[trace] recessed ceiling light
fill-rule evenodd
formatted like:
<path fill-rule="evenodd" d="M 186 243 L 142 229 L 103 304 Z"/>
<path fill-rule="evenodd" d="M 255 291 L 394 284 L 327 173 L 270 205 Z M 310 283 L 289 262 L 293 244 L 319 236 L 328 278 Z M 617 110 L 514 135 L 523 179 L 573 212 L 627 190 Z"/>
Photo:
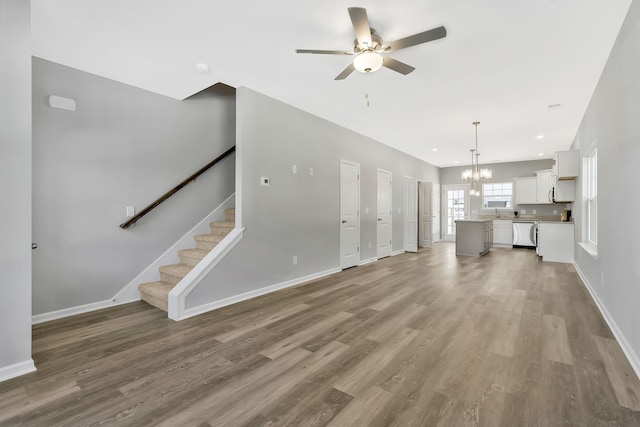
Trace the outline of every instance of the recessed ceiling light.
<path fill-rule="evenodd" d="M 437 152 L 438 150 L 438 148 L 433 148 L 432 150 L 433 152 Z"/>
<path fill-rule="evenodd" d="M 459 162 L 460 161 L 456 160 L 452 163 L 457 164 L 459 164 Z"/>
<path fill-rule="evenodd" d="M 537 156 L 542 156 L 545 154 L 541 152 L 537 154 L 539 155 Z"/>
<path fill-rule="evenodd" d="M 197 71 L 202 73 L 206 73 L 209 71 L 209 67 L 207 64 L 201 63 L 197 63 L 195 66 Z"/>
<path fill-rule="evenodd" d="M 542 134 L 540 134 L 535 137 L 538 139 L 543 139 L 545 136 Z"/>

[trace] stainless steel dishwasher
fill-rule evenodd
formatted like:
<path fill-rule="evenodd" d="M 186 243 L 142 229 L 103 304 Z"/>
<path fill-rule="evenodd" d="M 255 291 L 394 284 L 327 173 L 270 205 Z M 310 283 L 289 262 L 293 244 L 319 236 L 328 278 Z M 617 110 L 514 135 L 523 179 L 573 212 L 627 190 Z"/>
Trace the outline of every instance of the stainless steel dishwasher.
<path fill-rule="evenodd" d="M 531 247 L 535 248 L 537 245 L 537 221 L 513 221 L 513 247 Z"/>

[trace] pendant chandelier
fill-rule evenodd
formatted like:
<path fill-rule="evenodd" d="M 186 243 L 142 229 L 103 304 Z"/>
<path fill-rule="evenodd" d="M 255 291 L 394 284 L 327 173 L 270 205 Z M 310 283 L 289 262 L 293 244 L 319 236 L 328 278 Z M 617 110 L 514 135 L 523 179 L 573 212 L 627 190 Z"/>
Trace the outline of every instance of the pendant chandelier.
<path fill-rule="evenodd" d="M 477 128 L 480 122 L 473 122 L 475 129 L 475 149 L 471 149 L 471 167 L 462 172 L 462 180 L 470 182 L 471 189 L 470 190 L 470 195 L 475 196 L 480 196 L 480 182 L 484 180 L 492 179 L 492 170 L 484 168 L 480 170 L 479 163 L 479 158 Z"/>

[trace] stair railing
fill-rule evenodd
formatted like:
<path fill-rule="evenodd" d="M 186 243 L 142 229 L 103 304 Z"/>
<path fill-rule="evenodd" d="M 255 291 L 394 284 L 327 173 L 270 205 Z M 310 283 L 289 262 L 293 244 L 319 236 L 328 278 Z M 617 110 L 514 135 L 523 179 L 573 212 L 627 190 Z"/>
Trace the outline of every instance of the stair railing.
<path fill-rule="evenodd" d="M 126 229 L 135 224 L 139 220 L 159 205 L 181 189 L 191 182 L 196 180 L 201 175 L 216 164 L 224 159 L 236 150 L 235 144 L 225 152 L 204 166 L 173 188 L 160 197 L 129 220 L 127 222 L 120 224 L 120 228 Z"/>

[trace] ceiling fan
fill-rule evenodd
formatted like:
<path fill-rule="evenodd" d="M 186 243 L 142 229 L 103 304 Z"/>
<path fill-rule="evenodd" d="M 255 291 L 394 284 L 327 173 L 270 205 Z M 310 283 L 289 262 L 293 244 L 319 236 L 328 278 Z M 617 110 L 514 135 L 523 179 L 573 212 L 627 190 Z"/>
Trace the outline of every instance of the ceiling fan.
<path fill-rule="evenodd" d="M 383 39 L 375 30 L 370 27 L 366 9 L 358 7 L 352 7 L 348 10 L 356 35 L 353 51 L 296 49 L 296 53 L 326 54 L 335 55 L 355 55 L 353 62 L 342 71 L 334 80 L 340 80 L 345 79 L 355 70 L 365 73 L 375 72 L 383 66 L 404 75 L 411 73 L 415 68 L 409 65 L 382 54 L 393 52 L 402 49 L 446 37 L 446 30 L 444 25 L 388 43 L 383 43 Z"/>

